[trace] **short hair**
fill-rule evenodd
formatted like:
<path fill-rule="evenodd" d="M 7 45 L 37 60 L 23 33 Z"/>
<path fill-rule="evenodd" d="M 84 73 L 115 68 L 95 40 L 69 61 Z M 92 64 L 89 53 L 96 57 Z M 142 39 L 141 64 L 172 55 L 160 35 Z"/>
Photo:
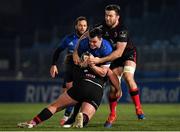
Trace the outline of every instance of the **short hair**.
<path fill-rule="evenodd" d="M 109 11 L 114 10 L 118 16 L 119 14 L 120 16 L 120 6 L 115 4 L 109 4 L 111 5 L 107 5 L 105 8 L 105 10 Z"/>
<path fill-rule="evenodd" d="M 93 28 L 93 29 L 89 31 L 89 37 L 92 38 L 96 37 L 97 35 L 98 38 L 102 38 L 102 30 L 99 28 Z"/>
<path fill-rule="evenodd" d="M 85 20 L 87 23 L 88 26 L 88 21 L 86 17 L 82 16 L 81 16 L 77 18 L 76 17 L 75 24 L 76 25 L 77 25 L 79 21 Z"/>

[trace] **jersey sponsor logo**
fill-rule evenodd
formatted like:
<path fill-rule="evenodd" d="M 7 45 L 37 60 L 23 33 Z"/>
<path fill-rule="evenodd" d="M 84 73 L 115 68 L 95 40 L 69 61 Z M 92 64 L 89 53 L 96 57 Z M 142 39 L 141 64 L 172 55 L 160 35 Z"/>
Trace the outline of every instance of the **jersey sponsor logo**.
<path fill-rule="evenodd" d="M 120 37 L 125 38 L 127 37 L 128 33 L 127 31 L 122 31 L 119 33 Z"/>
<path fill-rule="evenodd" d="M 89 71 L 86 69 L 83 71 L 86 73 Z"/>
<path fill-rule="evenodd" d="M 91 74 L 86 74 L 85 73 L 86 77 L 92 78 L 96 78 L 96 76 Z"/>
<path fill-rule="evenodd" d="M 74 45 L 72 41 L 69 43 L 69 46 L 73 46 Z"/>

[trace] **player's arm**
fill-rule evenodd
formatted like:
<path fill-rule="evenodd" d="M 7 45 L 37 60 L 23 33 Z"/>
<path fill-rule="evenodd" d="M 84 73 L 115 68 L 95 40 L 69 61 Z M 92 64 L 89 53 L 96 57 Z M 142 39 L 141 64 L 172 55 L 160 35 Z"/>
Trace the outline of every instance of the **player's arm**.
<path fill-rule="evenodd" d="M 92 65 L 90 66 L 89 66 L 94 72 L 100 76 L 105 77 L 107 74 L 109 67 L 105 65 L 100 66 Z"/>
<path fill-rule="evenodd" d="M 110 64 L 110 63 L 107 62 L 106 64 L 98 66 L 94 64 L 90 63 L 88 63 L 89 67 L 97 74 L 100 76 L 105 77 L 107 74 Z M 91 54 L 88 59 L 94 58 L 93 54 L 92 56 Z M 89 61 L 88 60 L 88 62 L 89 62 Z"/>
<path fill-rule="evenodd" d="M 127 42 L 117 42 L 116 49 L 117 50 L 115 50 L 109 55 L 105 57 L 100 58 L 96 58 L 94 59 L 98 59 L 100 60 L 96 60 L 93 62 L 97 64 L 98 62 L 98 64 L 110 61 L 112 61 L 122 56 L 122 55 L 127 44 Z"/>
<path fill-rule="evenodd" d="M 59 56 L 59 54 L 60 54 L 62 50 L 59 46 L 55 51 L 53 55 L 52 64 L 50 70 L 50 74 L 52 78 L 56 78 L 55 77 L 58 73 L 58 71 L 57 64 L 56 64 L 58 60 Z"/>
<path fill-rule="evenodd" d="M 50 74 L 52 78 L 56 78 L 55 77 L 58 73 L 57 63 L 60 53 L 65 49 L 67 45 L 66 43 L 66 39 L 65 37 L 62 41 L 60 46 L 54 51 L 53 55 L 52 62 L 50 70 Z"/>
<path fill-rule="evenodd" d="M 58 73 L 58 69 L 56 63 L 59 57 L 59 55 L 60 53 L 58 48 L 57 48 L 53 55 L 52 64 L 50 70 L 50 74 L 52 78 L 56 78 L 55 77 Z"/>
<path fill-rule="evenodd" d="M 120 31 L 119 30 L 119 34 L 118 32 L 119 36 L 117 36 L 116 47 L 116 49 L 109 55 L 105 57 L 101 58 L 96 58 L 92 61 L 91 59 L 92 63 L 93 63 L 97 64 L 106 62 L 115 60 L 116 59 L 122 56 L 123 53 L 126 47 L 128 40 L 128 35 L 129 37 L 128 32 L 126 28 L 124 29 Z"/>

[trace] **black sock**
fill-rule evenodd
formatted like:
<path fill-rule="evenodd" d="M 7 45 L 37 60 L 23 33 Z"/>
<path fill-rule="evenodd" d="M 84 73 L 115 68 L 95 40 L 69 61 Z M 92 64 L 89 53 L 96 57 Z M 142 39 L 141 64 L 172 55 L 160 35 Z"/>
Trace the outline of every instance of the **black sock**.
<path fill-rule="evenodd" d="M 131 96 L 134 96 L 139 94 L 139 90 L 138 89 L 135 91 L 131 91 L 129 92 Z"/>
<path fill-rule="evenodd" d="M 37 116 L 33 118 L 33 121 L 37 122 L 35 123 L 38 124 L 50 118 L 53 114 L 50 112 L 52 111 L 48 111 L 50 110 L 46 108 L 42 110 Z"/>
<path fill-rule="evenodd" d="M 83 103 L 78 103 L 74 106 L 74 110 L 72 116 L 71 116 L 74 120 L 74 122 L 77 115 L 79 112 L 80 108 L 82 104 Z"/>
<path fill-rule="evenodd" d="M 64 123 L 66 124 L 71 124 L 75 122 L 75 119 L 77 115 L 78 114 L 82 103 L 78 103 L 74 106 L 74 110 L 72 114 L 69 119 Z"/>
<path fill-rule="evenodd" d="M 118 101 L 118 98 L 113 98 L 109 96 L 108 99 L 109 102 L 113 102 Z"/>
<path fill-rule="evenodd" d="M 83 113 L 83 127 L 87 125 L 89 121 L 89 118 L 87 114 Z"/>

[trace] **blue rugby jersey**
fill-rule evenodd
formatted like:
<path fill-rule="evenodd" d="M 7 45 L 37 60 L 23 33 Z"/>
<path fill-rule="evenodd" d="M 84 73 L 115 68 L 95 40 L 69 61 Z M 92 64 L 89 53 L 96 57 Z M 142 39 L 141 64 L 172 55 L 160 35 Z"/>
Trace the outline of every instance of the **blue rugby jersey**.
<path fill-rule="evenodd" d="M 65 37 L 64 37 L 59 46 L 59 47 L 61 50 L 62 51 L 66 49 L 67 49 L 67 53 L 71 53 L 72 54 L 73 53 L 78 41 L 79 37 L 74 33 L 70 35 L 69 35 Z"/>
<path fill-rule="evenodd" d="M 112 52 L 112 48 L 110 42 L 104 39 L 102 41 L 100 48 L 92 49 L 91 49 L 89 44 L 89 40 L 90 39 L 86 38 L 82 40 L 79 45 L 78 50 L 78 55 L 81 56 L 82 54 L 87 52 L 91 54 L 95 57 L 101 57 L 99 58 L 104 57 L 110 55 Z M 106 77 L 103 77 L 95 73 L 91 68 L 87 67 L 83 68 L 80 68 L 82 69 L 78 71 L 81 72 L 80 78 L 81 78 L 86 81 L 90 81 L 92 83 L 96 84 L 96 85 L 101 87 L 102 89 L 103 87 L 103 86 L 106 80 Z M 99 66 L 102 65 L 109 65 L 110 63 L 111 62 L 106 62 L 102 64 L 98 64 Z"/>
<path fill-rule="evenodd" d="M 83 53 L 87 52 L 91 53 L 94 57 L 98 57 L 101 58 L 107 56 L 111 54 L 113 49 L 112 48 L 110 42 L 104 39 L 102 41 L 101 47 L 96 49 L 91 49 L 89 45 L 89 40 L 90 39 L 86 38 L 82 40 L 81 39 L 78 49 L 78 54 L 80 57 Z M 110 64 L 110 62 L 106 62 L 105 64 Z"/>
<path fill-rule="evenodd" d="M 55 65 L 59 57 L 59 54 L 66 49 L 67 49 L 67 55 L 70 55 L 68 54 L 73 55 L 71 54 L 75 51 L 74 50 L 76 47 L 79 37 L 76 33 L 75 33 L 65 36 L 59 44 L 58 48 L 56 49 L 53 55 L 52 65 Z M 72 59 L 71 60 L 72 62 Z"/>

